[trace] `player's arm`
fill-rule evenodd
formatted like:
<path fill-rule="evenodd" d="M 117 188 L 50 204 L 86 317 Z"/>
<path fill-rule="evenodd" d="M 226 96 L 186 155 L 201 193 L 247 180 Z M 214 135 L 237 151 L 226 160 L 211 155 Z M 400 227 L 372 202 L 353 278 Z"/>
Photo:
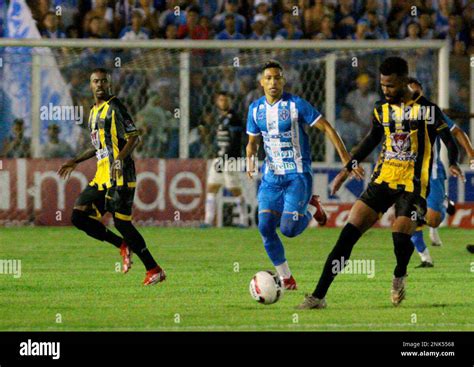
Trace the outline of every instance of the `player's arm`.
<path fill-rule="evenodd" d="M 454 137 L 455 137 L 457 141 L 463 148 L 468 156 L 470 160 L 470 164 L 473 165 L 474 163 L 474 149 L 470 140 L 466 133 L 461 129 L 457 126 L 455 126 L 451 132 Z"/>
<path fill-rule="evenodd" d="M 122 103 L 118 101 L 114 101 L 112 117 L 115 118 L 117 129 L 117 137 L 125 139 L 126 143 L 117 156 L 111 166 L 111 176 L 113 179 L 121 175 L 122 175 L 123 165 L 123 160 L 131 154 L 138 144 L 140 140 L 139 137 L 140 134 L 126 108 Z"/>
<path fill-rule="evenodd" d="M 246 147 L 247 167 L 247 175 L 251 180 L 258 168 L 257 165 L 257 158 L 258 148 L 261 142 L 261 135 L 249 135 L 249 139 Z"/>
<path fill-rule="evenodd" d="M 76 157 L 70 160 L 63 164 L 57 172 L 60 177 L 66 180 L 67 180 L 72 172 L 77 166 L 78 164 L 91 158 L 95 156 L 96 149 L 92 148 L 85 151 Z"/>
<path fill-rule="evenodd" d="M 346 165 L 336 177 L 333 186 L 332 190 L 332 194 L 335 194 L 346 180 L 351 172 L 359 168 L 361 163 L 375 148 L 380 142 L 383 136 L 384 132 L 383 127 L 380 122 L 378 122 L 374 116 L 371 130 L 369 132 L 361 142 L 354 150 L 353 156 Z"/>

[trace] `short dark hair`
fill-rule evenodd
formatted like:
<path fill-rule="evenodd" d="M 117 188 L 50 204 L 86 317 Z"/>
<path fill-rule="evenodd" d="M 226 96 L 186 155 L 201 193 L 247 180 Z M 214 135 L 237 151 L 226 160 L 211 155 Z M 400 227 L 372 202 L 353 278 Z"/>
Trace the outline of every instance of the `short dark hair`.
<path fill-rule="evenodd" d="M 108 75 L 110 74 L 108 70 L 104 68 L 100 67 L 98 67 L 96 68 L 91 71 L 91 75 L 95 73 L 104 73 Z"/>
<path fill-rule="evenodd" d="M 276 60 L 269 60 L 262 66 L 261 71 L 263 72 L 267 69 L 272 68 L 276 68 L 281 70 L 282 71 L 283 71 L 283 67 L 282 67 L 281 63 Z"/>
<path fill-rule="evenodd" d="M 400 57 L 389 57 L 384 60 L 380 66 L 379 70 L 382 75 L 388 75 L 395 74 L 402 77 L 408 75 L 408 64 L 406 60 Z"/>
<path fill-rule="evenodd" d="M 422 84 L 421 83 L 417 78 L 413 77 L 409 77 L 408 80 L 407 84 L 416 84 L 422 88 L 423 88 Z"/>
<path fill-rule="evenodd" d="M 230 92 L 223 90 L 219 90 L 215 95 L 215 97 L 222 96 L 220 95 L 225 96 L 231 98 L 232 98 L 232 94 Z"/>

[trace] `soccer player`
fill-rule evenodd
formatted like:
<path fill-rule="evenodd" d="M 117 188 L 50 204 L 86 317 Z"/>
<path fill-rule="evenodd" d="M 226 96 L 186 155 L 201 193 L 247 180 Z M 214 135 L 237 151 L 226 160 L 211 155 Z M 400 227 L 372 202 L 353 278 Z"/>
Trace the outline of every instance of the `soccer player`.
<path fill-rule="evenodd" d="M 288 265 L 283 245 L 276 231 L 279 225 L 282 234 L 287 237 L 295 237 L 304 231 L 313 216 L 320 225 L 325 225 L 327 218 L 317 196 L 312 194 L 313 185 L 309 139 L 305 128 L 312 127 L 324 131 L 334 145 L 344 164 L 348 162 L 350 157 L 340 137 L 327 120 L 307 101 L 297 96 L 284 92 L 285 80 L 281 64 L 272 60 L 263 65 L 260 83 L 264 91 L 264 96 L 250 104 L 247 122 L 248 145 L 246 149 L 248 166 L 248 175 L 251 179 L 257 167 L 255 162 L 259 144 L 263 140 L 266 156 L 263 168 L 263 176 L 258 192 L 258 227 L 267 253 L 283 282 L 285 289 L 290 290 L 296 289 L 297 285 Z M 363 178 L 363 171 L 358 168 L 353 173 L 359 178 Z"/>
<path fill-rule="evenodd" d="M 114 96 L 110 92 L 111 77 L 107 70 L 98 68 L 92 71 L 90 78 L 90 85 L 95 102 L 91 109 L 88 123 L 93 147 L 71 160 L 62 165 L 58 172 L 61 178 L 67 179 L 78 164 L 95 156 L 97 157 L 97 170 L 94 178 L 76 200 L 71 219 L 75 226 L 97 240 L 108 242 L 118 248 L 123 259 L 123 272 L 127 273 L 131 266 L 132 251 L 136 253 L 145 266 L 146 274 L 143 285 L 152 285 L 165 280 L 166 275 L 162 268 L 156 263 L 148 249 L 143 238 L 132 223 L 132 208 L 136 182 L 135 166 L 131 154 L 139 139 L 139 134 L 131 118 L 123 104 Z M 118 236 L 101 223 L 100 218 L 107 211 L 113 215 L 115 227 L 123 237 Z"/>
<path fill-rule="evenodd" d="M 208 172 L 205 211 L 205 223 L 200 227 L 205 228 L 213 226 L 216 210 L 216 197 L 219 190 L 223 186 L 229 190 L 238 200 L 237 207 L 239 214 L 239 227 L 246 227 L 246 208 L 242 191 L 242 186 L 240 172 L 236 170 L 231 170 L 232 167 L 237 168 L 237 164 L 230 165 L 230 160 L 235 160 L 242 156 L 243 126 L 241 117 L 232 109 L 231 98 L 230 94 L 225 91 L 221 91 L 216 94 L 215 101 L 218 112 L 216 129 L 215 134 L 215 140 L 217 147 L 217 157 L 213 161 Z M 201 125 L 204 134 L 210 134 L 206 127 Z"/>
<path fill-rule="evenodd" d="M 347 223 L 341 232 L 337 242 L 327 259 L 321 276 L 314 292 L 306 296 L 304 302 L 297 307 L 301 309 L 319 309 L 327 307 L 325 297 L 332 282 L 350 257 L 353 247 L 365 231 L 373 226 L 383 212 L 395 204 L 395 218 L 392 228 L 392 235 L 396 260 L 391 291 L 391 303 L 397 307 L 404 298 L 408 264 L 414 249 L 411 238 L 416 228 L 417 221 L 423 219 L 426 211 L 426 198 L 429 191 L 429 183 L 435 138 L 439 135 L 448 148 L 450 166 L 449 170 L 452 175 L 463 178 L 462 172 L 457 164 L 458 150 L 440 109 L 421 95 L 412 92 L 408 87 L 408 63 L 400 57 L 388 57 L 380 66 L 380 85 L 385 98 L 374 105 L 371 130 L 355 150 L 352 159 L 335 178 L 332 192 L 336 192 L 348 177 L 350 172 L 371 153 L 384 137 L 382 150 L 372 176 L 371 181 L 366 190 L 352 207 Z"/>
<path fill-rule="evenodd" d="M 430 235 L 433 245 L 441 245 L 442 243 L 438 233 L 437 227 L 443 222 L 447 211 L 444 203 L 446 195 L 445 188 L 445 182 L 447 178 L 445 169 L 440 157 L 441 144 L 438 137 L 435 142 L 435 146 L 432 169 L 430 177 L 430 191 L 427 200 L 427 208 L 426 221 L 430 228 Z M 472 162 L 474 159 L 474 150 L 468 136 L 444 113 L 444 119 L 453 135 L 466 152 Z M 418 227 L 413 236 L 412 240 L 422 261 L 418 267 L 433 267 L 434 263 L 424 241 L 422 228 Z M 423 91 L 421 83 L 416 78 L 409 78 L 408 85 L 412 91 L 422 95 Z"/>

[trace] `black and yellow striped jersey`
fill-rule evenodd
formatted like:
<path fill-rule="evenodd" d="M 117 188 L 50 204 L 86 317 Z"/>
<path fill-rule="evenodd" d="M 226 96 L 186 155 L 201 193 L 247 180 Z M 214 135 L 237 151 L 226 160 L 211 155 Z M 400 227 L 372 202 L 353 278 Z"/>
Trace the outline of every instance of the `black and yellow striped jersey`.
<path fill-rule="evenodd" d="M 444 129 L 448 128 L 441 111 L 438 106 L 418 94 L 414 94 L 411 101 L 400 105 L 390 104 L 384 100 L 376 102 L 373 112 L 373 130 L 378 130 L 380 135 L 384 137 L 383 146 L 372 176 L 372 182 L 379 184 L 386 183 L 391 189 L 400 189 L 420 195 L 425 199 L 429 192 L 429 183 L 433 154 L 433 146 L 437 135 Z"/>
<path fill-rule="evenodd" d="M 111 165 L 125 145 L 130 136 L 140 135 L 125 107 L 115 96 L 111 96 L 109 99 L 98 106 L 92 106 L 89 118 L 89 127 L 93 146 L 96 150 L 97 162 L 97 169 L 95 177 L 90 183 L 91 186 L 97 185 L 100 191 L 115 185 L 122 186 L 135 187 L 136 181 L 135 165 L 131 156 L 127 156 L 123 162 L 123 174 L 117 178 L 116 182 L 111 181 L 110 171 Z"/>

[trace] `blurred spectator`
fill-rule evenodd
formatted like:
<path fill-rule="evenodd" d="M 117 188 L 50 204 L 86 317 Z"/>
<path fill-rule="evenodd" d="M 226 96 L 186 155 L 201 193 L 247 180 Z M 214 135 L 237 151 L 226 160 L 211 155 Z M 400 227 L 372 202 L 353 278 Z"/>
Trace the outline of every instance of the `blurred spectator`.
<path fill-rule="evenodd" d="M 173 116 L 171 112 L 165 109 L 162 105 L 161 100 L 167 98 L 165 93 L 160 93 L 160 95 L 152 95 L 143 109 L 137 112 L 136 125 L 141 133 L 141 140 L 135 151 L 136 158 L 175 158 L 178 156 L 176 140 L 179 141 L 178 136 L 179 127 L 178 122 Z"/>
<path fill-rule="evenodd" d="M 59 22 L 58 18 L 55 13 L 50 11 L 51 12 L 46 13 L 45 17 L 43 19 L 43 30 L 41 33 L 43 38 L 49 38 L 53 39 L 64 38 L 66 37 L 65 33 L 59 28 Z"/>
<path fill-rule="evenodd" d="M 374 104 L 379 98 L 376 92 L 371 91 L 371 79 L 368 74 L 364 73 L 358 76 L 356 80 L 357 89 L 349 92 L 346 98 L 346 103 L 350 105 L 354 109 L 356 117 L 361 124 L 361 126 L 365 127 L 364 133 L 368 130 L 371 124 L 371 118 Z"/>
<path fill-rule="evenodd" d="M 421 34 L 421 30 L 420 25 L 416 22 L 412 22 L 408 25 L 407 30 L 407 37 L 404 39 L 409 40 L 416 41 L 420 39 Z"/>
<path fill-rule="evenodd" d="M 325 18 L 327 17 L 332 20 L 333 12 L 331 8 L 325 4 L 324 0 L 316 0 L 312 6 L 304 10 L 304 14 L 305 32 L 312 35 L 321 33 L 325 33 L 322 30 L 322 24 Z M 315 38 L 320 39 L 321 36 Z"/>
<path fill-rule="evenodd" d="M 266 26 L 267 18 L 263 15 L 257 15 L 254 17 L 254 21 L 251 26 L 252 28 L 252 33 L 249 38 L 249 39 L 254 40 L 271 40 L 272 38 L 270 34 L 265 30 Z"/>
<path fill-rule="evenodd" d="M 354 40 L 364 40 L 369 38 L 368 27 L 368 23 L 366 20 L 362 19 L 357 22 L 356 29 L 355 33 L 350 37 Z"/>
<path fill-rule="evenodd" d="M 425 39 L 434 39 L 435 37 L 435 32 L 433 28 L 433 24 L 432 19 L 429 14 L 425 13 L 420 15 L 419 19 L 420 31 L 420 38 Z"/>
<path fill-rule="evenodd" d="M 31 140 L 24 136 L 24 119 L 15 119 L 13 123 L 11 135 L 5 140 L 3 146 L 3 150 L 1 156 L 8 158 L 31 158 Z"/>
<path fill-rule="evenodd" d="M 340 112 L 340 116 L 335 122 L 335 126 L 337 131 L 340 135 L 348 151 L 349 151 L 354 147 L 361 141 L 362 137 L 362 132 L 366 130 L 366 126 L 362 124 L 360 120 L 356 116 L 354 108 L 348 104 L 343 104 Z"/>
<path fill-rule="evenodd" d="M 166 27 L 165 34 L 165 39 L 167 39 L 172 40 L 177 39 L 178 29 L 176 25 L 174 24 L 170 24 Z"/>
<path fill-rule="evenodd" d="M 247 21 L 245 17 L 238 13 L 238 7 L 239 3 L 238 0 L 226 0 L 225 5 L 225 11 L 222 13 L 217 15 L 213 18 L 212 22 L 218 33 L 222 31 L 226 28 L 226 21 L 229 16 L 233 16 L 235 25 L 234 26 L 237 33 L 245 33 L 247 26 Z"/>
<path fill-rule="evenodd" d="M 72 148 L 65 142 L 59 140 L 60 129 L 57 124 L 53 124 L 48 126 L 48 137 L 49 141 L 42 147 L 42 152 L 41 154 L 43 158 L 71 158 L 74 154 Z"/>
<path fill-rule="evenodd" d="M 385 19 L 383 16 L 379 16 L 375 10 L 371 10 L 366 13 L 366 15 L 363 19 L 367 20 L 368 23 L 367 36 L 368 39 L 388 39 L 389 37 L 387 32 L 385 28 Z"/>
<path fill-rule="evenodd" d="M 90 29 L 90 22 L 94 19 L 99 19 L 98 22 L 101 28 L 101 32 L 95 34 L 100 34 L 104 29 L 109 28 L 113 21 L 113 9 L 107 5 L 107 0 L 95 0 L 95 8 L 91 10 L 85 15 L 83 23 L 83 29 L 86 30 Z M 101 19 L 107 23 L 107 26 L 103 26 L 101 23 Z"/>
<path fill-rule="evenodd" d="M 282 21 L 283 14 L 287 13 L 287 12 L 291 14 L 293 18 L 294 23 L 298 28 L 302 29 L 303 20 L 303 16 L 304 10 L 299 8 L 299 0 L 281 0 L 281 9 L 273 18 L 273 22 L 277 28 L 281 28 L 283 26 Z"/>
<path fill-rule="evenodd" d="M 289 40 L 298 40 L 303 38 L 303 32 L 296 27 L 294 17 L 288 12 L 283 14 L 282 20 L 283 28 L 280 29 L 275 36 L 275 40 L 280 40 L 284 39 Z"/>
<path fill-rule="evenodd" d="M 74 38 L 72 39 L 80 38 L 80 35 L 79 28 L 73 25 L 72 25 L 68 27 L 67 26 L 66 33 L 66 37 L 69 38 Z"/>
<path fill-rule="evenodd" d="M 334 30 L 334 23 L 332 17 L 328 15 L 325 15 L 322 19 L 321 23 L 320 32 L 316 34 L 312 37 L 313 39 L 326 40 L 334 39 L 337 37 L 336 36 L 333 30 Z"/>
<path fill-rule="evenodd" d="M 453 0 L 438 0 L 439 7 L 434 16 L 435 20 L 434 21 L 435 26 L 435 30 L 439 38 L 445 38 L 447 35 L 449 27 L 449 17 L 452 11 L 453 5 Z"/>
<path fill-rule="evenodd" d="M 177 37 L 180 39 L 185 39 L 183 38 L 199 40 L 208 39 L 209 37 L 208 29 L 202 27 L 199 23 L 199 8 L 195 7 L 189 7 L 186 12 L 186 24 L 180 25 L 178 29 Z"/>
<path fill-rule="evenodd" d="M 120 32 L 119 38 L 123 40 L 146 40 L 150 38 L 150 30 L 146 28 L 142 27 L 143 23 L 143 16 L 141 12 L 137 10 L 135 10 L 132 15 L 131 22 L 131 26 L 126 27 Z"/>
<path fill-rule="evenodd" d="M 168 26 L 172 24 L 178 27 L 182 24 L 185 24 L 186 22 L 185 12 L 181 10 L 179 4 L 179 0 L 171 0 L 167 2 L 167 9 L 161 13 L 158 19 L 158 25 L 161 30 L 165 30 Z"/>
<path fill-rule="evenodd" d="M 219 40 L 242 40 L 246 38 L 240 33 L 236 30 L 235 23 L 235 19 L 234 15 L 228 14 L 225 18 L 225 29 L 219 33 L 217 34 L 215 38 Z"/>
<path fill-rule="evenodd" d="M 339 38 L 345 39 L 348 38 L 355 32 L 357 16 L 353 8 L 353 0 L 340 0 L 337 8 L 335 14 L 335 21 Z"/>
<path fill-rule="evenodd" d="M 198 0 L 198 5 L 201 10 L 201 15 L 206 17 L 209 19 L 213 19 L 216 14 L 217 14 L 219 9 L 219 4 L 223 1 L 219 0 Z"/>

